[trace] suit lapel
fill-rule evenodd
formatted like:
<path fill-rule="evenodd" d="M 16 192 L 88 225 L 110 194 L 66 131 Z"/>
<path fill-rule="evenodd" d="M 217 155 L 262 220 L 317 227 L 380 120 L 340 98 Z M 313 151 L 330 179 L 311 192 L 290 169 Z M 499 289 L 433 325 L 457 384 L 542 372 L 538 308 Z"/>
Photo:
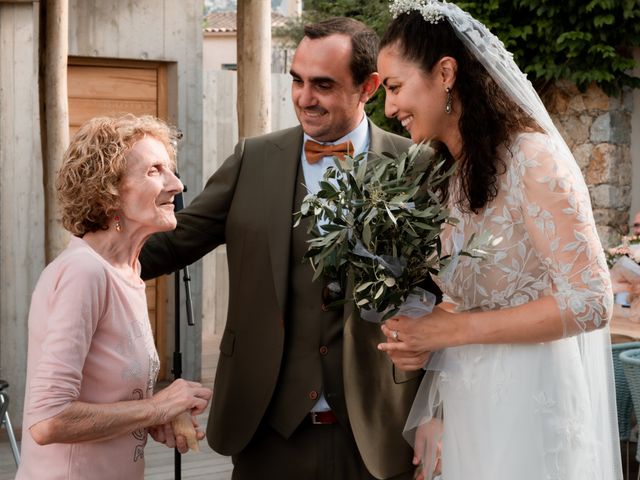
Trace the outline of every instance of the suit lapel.
<path fill-rule="evenodd" d="M 295 185 L 302 146 L 302 131 L 300 127 L 286 130 L 283 136 L 266 145 L 263 162 L 264 194 L 263 198 L 266 204 L 269 250 L 271 258 L 271 265 L 278 304 L 283 312 L 285 311 L 288 276 L 295 189 Z"/>
<path fill-rule="evenodd" d="M 380 154 L 384 152 L 393 153 L 391 154 L 397 155 L 401 153 L 398 149 L 398 145 L 393 140 L 393 136 L 378 127 L 369 120 L 370 136 L 370 143 L 369 150 Z"/>

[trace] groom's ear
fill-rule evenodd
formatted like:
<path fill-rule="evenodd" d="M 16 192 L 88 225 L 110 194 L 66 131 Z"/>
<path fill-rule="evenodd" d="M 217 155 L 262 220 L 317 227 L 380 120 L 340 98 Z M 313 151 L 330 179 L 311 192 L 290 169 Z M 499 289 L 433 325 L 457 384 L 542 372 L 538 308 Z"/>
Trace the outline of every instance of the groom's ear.
<path fill-rule="evenodd" d="M 359 87 L 360 99 L 361 103 L 367 103 L 370 98 L 374 95 L 381 83 L 379 74 L 376 72 L 372 72 Z"/>

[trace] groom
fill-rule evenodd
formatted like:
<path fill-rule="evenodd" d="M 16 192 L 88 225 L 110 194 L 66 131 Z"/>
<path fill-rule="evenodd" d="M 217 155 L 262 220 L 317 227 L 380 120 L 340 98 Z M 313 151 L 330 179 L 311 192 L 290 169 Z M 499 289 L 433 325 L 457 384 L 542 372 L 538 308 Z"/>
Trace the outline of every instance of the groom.
<path fill-rule="evenodd" d="M 376 344 L 384 340 L 379 327 L 359 319 L 350 306 L 338 310 L 326 309 L 328 289 L 321 280 L 313 282 L 311 266 L 302 262 L 308 240 L 305 225 L 292 229 L 293 216 L 307 191 L 316 189 L 325 169 L 334 162 L 331 156 L 369 151 L 399 153 L 407 149 L 410 141 L 383 131 L 368 121 L 363 108 L 381 83 L 375 66 L 379 39 L 366 25 L 348 18 L 336 18 L 305 27 L 305 35 L 297 49 L 291 66 L 293 102 L 300 126 L 253 138 L 241 139 L 234 152 L 209 180 L 202 193 L 185 209 L 178 213 L 178 229 L 152 237 L 140 255 L 145 279 L 168 273 L 193 262 L 221 244 L 227 244 L 230 296 L 227 322 L 222 341 L 206 438 L 213 449 L 234 459 L 233 479 L 412 479 L 412 450 L 400 435 L 421 376 L 419 372 L 400 378 Z"/>

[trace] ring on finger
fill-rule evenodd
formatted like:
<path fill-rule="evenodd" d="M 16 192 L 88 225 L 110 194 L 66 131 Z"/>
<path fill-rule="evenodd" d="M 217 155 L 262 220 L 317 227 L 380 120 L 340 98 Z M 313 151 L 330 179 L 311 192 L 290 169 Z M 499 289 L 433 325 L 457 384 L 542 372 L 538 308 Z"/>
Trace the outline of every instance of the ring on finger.
<path fill-rule="evenodd" d="M 397 330 L 392 330 L 391 333 L 391 335 L 394 341 L 399 341 L 398 332 Z"/>

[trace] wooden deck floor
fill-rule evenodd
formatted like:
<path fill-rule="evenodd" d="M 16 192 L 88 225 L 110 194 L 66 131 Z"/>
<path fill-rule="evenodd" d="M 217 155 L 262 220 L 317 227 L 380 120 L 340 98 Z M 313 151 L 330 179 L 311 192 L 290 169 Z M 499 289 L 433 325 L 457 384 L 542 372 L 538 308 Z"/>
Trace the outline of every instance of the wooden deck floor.
<path fill-rule="evenodd" d="M 200 442 L 200 453 L 191 453 L 182 456 L 182 479 L 197 480 L 230 480 L 232 467 L 230 458 L 222 456 L 212 451 L 205 441 Z M 174 480 L 174 451 L 161 444 L 156 443 L 150 437 L 145 450 L 146 465 L 145 474 L 145 480 Z M 0 480 L 13 480 L 17 469 L 15 465 L 4 429 L 0 429 Z M 212 387 L 217 361 L 217 343 L 213 341 L 206 341 L 204 347 L 202 363 L 203 364 L 202 381 L 206 386 Z M 205 427 L 207 419 L 206 413 L 199 418 L 200 424 Z"/>

